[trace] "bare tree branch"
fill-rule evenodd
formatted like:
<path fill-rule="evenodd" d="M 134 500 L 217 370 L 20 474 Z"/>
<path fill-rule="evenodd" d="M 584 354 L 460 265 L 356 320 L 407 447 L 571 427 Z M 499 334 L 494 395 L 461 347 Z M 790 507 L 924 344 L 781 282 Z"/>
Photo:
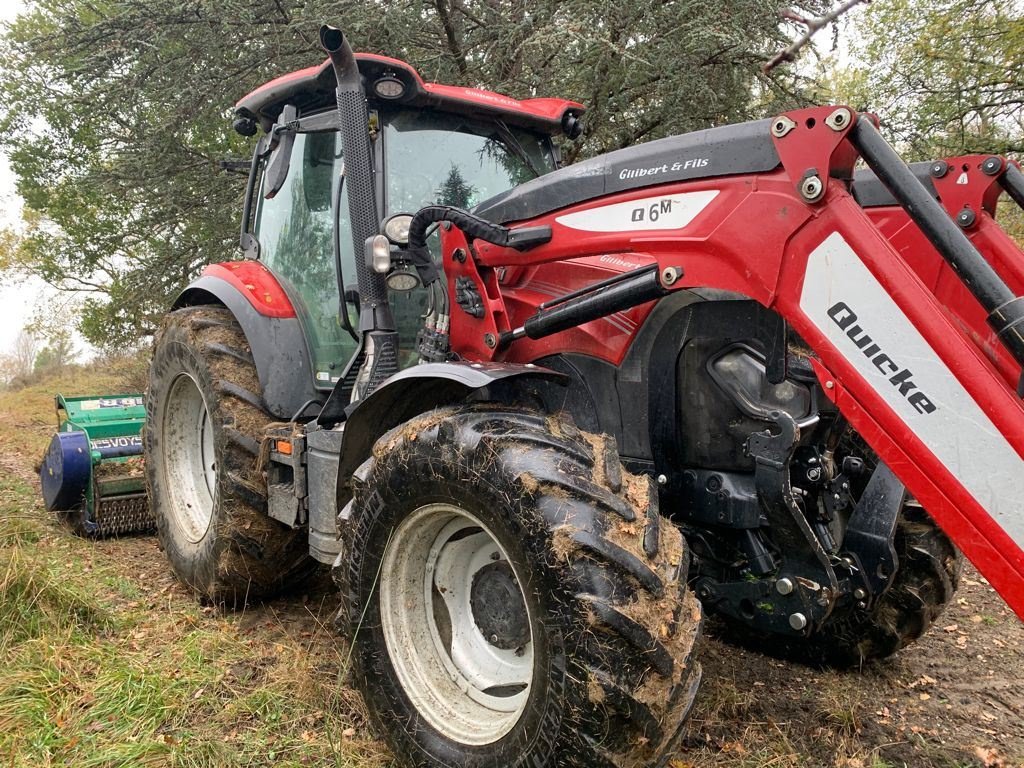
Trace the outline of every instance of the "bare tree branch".
<path fill-rule="evenodd" d="M 779 52 L 770 60 L 762 66 L 762 71 L 766 74 L 783 62 L 790 62 L 794 61 L 798 52 L 809 43 L 813 35 L 859 4 L 867 4 L 871 0 L 846 0 L 828 13 L 818 17 L 808 18 L 790 9 L 785 9 L 779 12 L 781 17 L 806 27 L 805 32 L 785 49 Z"/>

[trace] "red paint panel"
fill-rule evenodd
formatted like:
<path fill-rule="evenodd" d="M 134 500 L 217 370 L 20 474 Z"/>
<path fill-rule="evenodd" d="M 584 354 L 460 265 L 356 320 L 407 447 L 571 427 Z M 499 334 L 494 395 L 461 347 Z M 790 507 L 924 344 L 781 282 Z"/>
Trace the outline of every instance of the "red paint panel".
<path fill-rule="evenodd" d="M 547 121 L 557 122 L 567 110 L 583 111 L 583 105 L 572 101 L 553 98 L 537 98 L 525 100 L 517 100 L 491 91 L 432 83 L 427 83 L 423 85 L 427 92 L 448 101 L 459 101 L 529 115 Z"/>
<path fill-rule="evenodd" d="M 554 98 L 539 98 L 518 100 L 487 90 L 425 82 L 417 71 L 407 63 L 397 59 L 373 54 L 356 53 L 356 61 L 382 65 L 406 73 L 420 93 L 430 97 L 430 101 L 443 109 L 446 103 L 464 105 L 475 105 L 492 110 L 517 114 L 556 126 L 567 111 L 584 112 L 584 106 L 576 102 Z M 334 83 L 330 60 L 326 59 L 322 64 L 286 74 L 265 83 L 236 102 L 236 108 L 262 103 L 267 97 L 305 81 L 309 81 L 309 90 L 333 88 Z"/>
<path fill-rule="evenodd" d="M 295 318 L 296 313 L 288 297 L 272 272 L 260 262 L 252 260 L 243 260 L 209 265 L 203 269 L 203 275 L 221 279 L 235 287 L 252 305 L 261 315 L 277 318 Z"/>

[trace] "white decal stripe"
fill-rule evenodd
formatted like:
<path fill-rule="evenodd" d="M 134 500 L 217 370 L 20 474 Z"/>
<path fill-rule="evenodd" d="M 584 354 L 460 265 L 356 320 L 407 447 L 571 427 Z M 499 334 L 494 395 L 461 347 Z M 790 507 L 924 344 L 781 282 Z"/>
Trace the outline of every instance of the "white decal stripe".
<path fill-rule="evenodd" d="M 800 302 L 802 310 L 935 456 L 1018 545 L 1024 548 L 1024 462 L 839 233 L 833 233 L 810 254 Z M 910 370 L 915 387 L 909 394 L 921 392 L 935 409 L 923 414 L 891 380 L 895 372 L 889 362 L 900 370 Z M 850 332 L 864 344 L 863 349 L 852 341 Z M 851 311 L 835 308 L 842 301 Z M 924 401 L 919 399 L 917 405 L 926 408 Z"/>
<path fill-rule="evenodd" d="M 626 202 L 613 204 L 556 217 L 556 221 L 564 226 L 581 231 L 596 232 L 617 232 L 680 229 L 686 226 L 720 193 L 717 189 L 644 198 Z"/>

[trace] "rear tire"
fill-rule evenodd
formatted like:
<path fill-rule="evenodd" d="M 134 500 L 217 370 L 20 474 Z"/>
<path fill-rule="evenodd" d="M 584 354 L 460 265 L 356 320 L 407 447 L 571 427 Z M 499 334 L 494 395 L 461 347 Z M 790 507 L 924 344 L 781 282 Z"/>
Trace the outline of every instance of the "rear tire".
<path fill-rule="evenodd" d="M 256 464 L 265 428 L 274 420 L 263 403 L 259 381 L 245 336 L 231 312 L 222 307 L 184 308 L 167 315 L 156 338 L 146 398 L 147 419 L 143 435 L 149 501 L 161 544 L 177 576 L 204 598 L 236 608 L 251 598 L 268 597 L 308 576 L 316 564 L 309 558 L 306 529 L 292 529 L 267 516 L 266 483 Z"/>
<path fill-rule="evenodd" d="M 338 625 L 352 642 L 353 677 L 381 734 L 404 765 L 506 768 L 513 765 L 627 766 L 665 763 L 672 754 L 695 696 L 701 670 L 691 655 L 699 633 L 701 608 L 686 586 L 688 557 L 680 531 L 657 513 L 657 493 L 649 478 L 624 474 L 611 439 L 586 435 L 559 420 L 500 406 L 478 406 L 438 409 L 389 432 L 376 443 L 373 455 L 354 475 L 354 498 L 340 518 L 344 549 L 334 573 L 343 595 Z"/>

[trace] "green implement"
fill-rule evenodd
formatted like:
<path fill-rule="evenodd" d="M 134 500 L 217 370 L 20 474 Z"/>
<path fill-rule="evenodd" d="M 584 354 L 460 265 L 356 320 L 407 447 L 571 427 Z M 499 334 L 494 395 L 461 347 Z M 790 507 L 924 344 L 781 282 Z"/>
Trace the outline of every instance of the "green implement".
<path fill-rule="evenodd" d="M 80 536 L 101 537 L 154 530 L 154 523 L 147 503 L 140 431 L 146 418 L 142 394 L 107 396 L 68 397 L 58 394 L 55 399 L 59 430 L 53 437 L 40 468 L 42 492 L 47 509 L 58 514 Z"/>

